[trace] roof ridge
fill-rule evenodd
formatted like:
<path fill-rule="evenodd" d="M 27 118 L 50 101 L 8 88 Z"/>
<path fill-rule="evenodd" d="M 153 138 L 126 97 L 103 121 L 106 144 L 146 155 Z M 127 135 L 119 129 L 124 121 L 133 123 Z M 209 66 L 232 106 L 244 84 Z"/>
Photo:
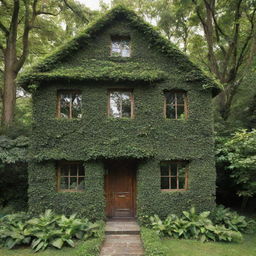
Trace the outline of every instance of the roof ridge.
<path fill-rule="evenodd" d="M 54 68 L 59 63 L 67 57 L 72 52 L 79 49 L 81 45 L 85 45 L 87 40 L 100 31 L 104 27 L 109 24 L 120 15 L 124 15 L 126 19 L 128 19 L 131 25 L 148 36 L 148 42 L 152 48 L 156 48 L 160 52 L 168 56 L 177 60 L 177 67 L 181 70 L 191 74 L 188 81 L 198 80 L 202 80 L 211 87 L 215 87 L 214 83 L 196 64 L 191 61 L 187 55 L 183 53 L 167 39 L 163 37 L 157 29 L 157 28 L 145 21 L 132 10 L 122 5 L 118 5 L 110 10 L 102 16 L 90 23 L 82 32 L 59 47 L 54 51 L 40 59 L 35 65 L 33 65 L 19 76 L 18 84 L 25 87 L 34 79 L 29 79 L 29 76 L 33 77 L 33 72 L 47 72 Z"/>

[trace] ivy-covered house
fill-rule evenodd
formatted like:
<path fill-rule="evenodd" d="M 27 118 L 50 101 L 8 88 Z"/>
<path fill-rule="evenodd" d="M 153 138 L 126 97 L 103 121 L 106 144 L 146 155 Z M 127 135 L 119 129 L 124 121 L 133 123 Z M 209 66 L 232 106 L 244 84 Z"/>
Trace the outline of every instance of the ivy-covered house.
<path fill-rule="evenodd" d="M 199 210 L 212 209 L 215 203 L 215 179 L 212 98 L 217 90 L 214 83 L 207 77 L 182 53 L 174 47 L 153 28 L 131 11 L 119 6 L 113 9 L 90 26 L 81 34 L 48 56 L 19 78 L 19 84 L 32 92 L 33 97 L 33 128 L 30 151 L 29 176 L 29 208 L 32 213 L 41 212 L 46 209 L 52 209 L 57 212 L 68 214 L 76 212 L 91 219 L 101 219 L 106 217 L 134 217 L 140 215 L 158 214 L 163 217 L 170 213 L 178 213 L 194 204 Z"/>

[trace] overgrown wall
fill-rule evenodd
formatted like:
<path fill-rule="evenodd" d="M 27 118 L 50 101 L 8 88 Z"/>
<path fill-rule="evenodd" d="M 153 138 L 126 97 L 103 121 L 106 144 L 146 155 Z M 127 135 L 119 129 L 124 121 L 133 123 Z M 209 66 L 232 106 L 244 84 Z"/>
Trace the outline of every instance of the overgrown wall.
<path fill-rule="evenodd" d="M 140 160 L 138 172 L 138 178 L 137 211 L 139 215 L 157 213 L 161 215 L 166 215 L 171 212 L 179 213 L 193 204 L 201 210 L 214 208 L 215 188 L 214 145 L 213 136 L 213 120 L 211 98 L 211 90 L 204 90 L 202 82 L 196 81 L 192 83 L 186 80 L 187 71 L 178 68 L 179 59 L 166 57 L 156 51 L 147 44 L 147 38 L 126 23 L 120 21 L 105 29 L 102 33 L 88 41 L 86 45 L 87 49 L 82 49 L 76 54 L 72 54 L 60 67 L 78 68 L 86 70 L 90 62 L 96 63 L 95 74 L 106 67 L 109 63 L 128 66 L 133 62 L 140 66 L 150 66 L 152 70 L 158 69 L 169 75 L 163 82 L 140 82 L 133 77 L 130 82 L 117 80 L 109 81 L 79 81 L 75 82 L 70 80 L 43 82 L 33 95 L 33 109 L 34 123 L 31 150 L 32 161 L 29 170 L 29 204 L 31 212 L 39 212 L 47 208 L 51 208 L 58 212 L 68 213 L 76 212 L 88 217 L 102 218 L 104 214 L 103 173 L 102 160 L 118 158 Z M 70 193 L 56 192 L 56 176 L 55 164 L 57 160 L 85 161 L 86 179 L 87 185 L 84 193 Z M 189 170 L 189 191 L 177 192 L 160 192 L 160 170 L 159 163 L 164 160 L 186 160 L 190 161 Z M 115 119 L 107 117 L 108 88 L 132 88 L 135 102 L 135 119 Z M 80 89 L 82 93 L 82 112 L 83 116 L 81 120 L 64 120 L 56 118 L 56 97 L 58 89 Z M 168 120 L 164 118 L 164 90 L 181 89 L 187 91 L 189 110 L 189 120 Z M 110 34 L 131 34 L 132 44 L 132 57 L 126 60 L 109 57 Z M 119 73 L 117 68 L 112 75 Z"/>

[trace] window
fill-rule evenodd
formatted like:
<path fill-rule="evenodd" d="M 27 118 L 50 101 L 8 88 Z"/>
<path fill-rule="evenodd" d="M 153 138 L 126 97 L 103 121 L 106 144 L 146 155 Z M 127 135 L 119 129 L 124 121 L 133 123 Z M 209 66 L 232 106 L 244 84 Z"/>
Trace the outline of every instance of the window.
<path fill-rule="evenodd" d="M 57 114 L 57 116 L 60 118 L 68 119 L 75 118 L 81 118 L 82 116 L 81 109 L 82 105 L 82 101 L 81 92 L 77 91 L 71 91 L 65 90 L 58 92 Z"/>
<path fill-rule="evenodd" d="M 85 188 L 85 182 L 84 184 L 85 176 L 85 172 L 83 164 L 78 162 L 63 162 L 58 164 L 57 173 L 58 179 L 58 183 L 57 185 L 58 191 L 83 191 Z"/>
<path fill-rule="evenodd" d="M 130 57 L 131 53 L 130 44 L 130 38 L 128 37 L 112 37 L 111 52 L 111 56 L 116 57 Z"/>
<path fill-rule="evenodd" d="M 132 91 L 118 90 L 114 90 L 109 92 L 109 107 L 108 112 L 109 116 L 116 118 L 133 118 L 134 114 L 134 102 L 133 95 Z"/>
<path fill-rule="evenodd" d="M 172 161 L 168 162 L 162 162 L 160 166 L 161 172 L 161 189 L 164 190 L 187 190 L 188 188 L 188 163 L 185 161 Z"/>
<path fill-rule="evenodd" d="M 163 94 L 165 94 L 165 117 L 169 119 L 187 119 L 188 115 L 187 103 L 187 99 L 186 92 L 182 91 L 167 91 Z"/>

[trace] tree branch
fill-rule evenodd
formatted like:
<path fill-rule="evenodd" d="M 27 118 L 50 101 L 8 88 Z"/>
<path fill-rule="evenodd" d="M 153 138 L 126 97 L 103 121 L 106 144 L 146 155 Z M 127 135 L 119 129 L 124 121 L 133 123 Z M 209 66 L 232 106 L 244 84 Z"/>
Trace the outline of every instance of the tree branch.
<path fill-rule="evenodd" d="M 38 11 L 36 13 L 37 17 L 39 15 L 45 15 L 58 16 L 59 15 L 61 11 L 56 14 L 50 12 Z"/>
<path fill-rule="evenodd" d="M 1 29 L 4 33 L 7 38 L 9 34 L 9 30 L 5 27 L 1 21 L 0 22 L 0 31 Z"/>
<path fill-rule="evenodd" d="M 63 1 L 68 8 L 75 14 L 83 21 L 87 23 L 90 21 L 84 16 L 82 12 L 75 9 L 69 4 L 67 0 L 63 0 Z"/>
<path fill-rule="evenodd" d="M 18 72 L 20 70 L 24 63 L 28 55 L 29 51 L 29 33 L 30 29 L 29 16 L 29 4 L 27 0 L 23 0 L 25 8 L 24 22 L 24 26 L 22 40 L 23 47 L 22 48 L 22 54 L 17 63 L 16 68 L 16 72 Z M 33 17 L 32 18 L 33 20 Z"/>

